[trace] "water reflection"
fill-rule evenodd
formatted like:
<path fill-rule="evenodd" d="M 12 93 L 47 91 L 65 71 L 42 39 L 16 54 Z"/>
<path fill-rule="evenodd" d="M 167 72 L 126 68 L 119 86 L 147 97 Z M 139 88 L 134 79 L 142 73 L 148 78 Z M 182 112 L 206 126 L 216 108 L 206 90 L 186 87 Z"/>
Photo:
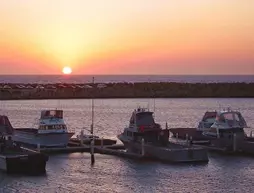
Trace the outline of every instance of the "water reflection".
<path fill-rule="evenodd" d="M 202 165 L 174 165 L 151 161 L 147 162 L 143 162 L 106 155 L 95 154 L 95 165 L 91 167 L 90 154 L 84 153 L 74 153 L 51 156 L 47 165 L 47 175 L 38 177 L 16 176 L 10 176 L 0 173 L 0 192 L 79 192 L 171 192 L 252 192 L 252 183 L 254 180 L 254 158 L 246 157 L 240 157 L 224 156 L 216 154 L 210 154 L 210 160 L 208 164 Z M 230 106 L 234 109 L 240 109 L 249 126 L 254 127 L 254 99 L 156 99 L 155 117 L 156 121 L 164 126 L 167 121 L 169 126 L 180 127 L 195 127 L 203 115 L 206 110 L 211 110 L 218 109 L 220 104 L 226 107 Z M 91 100 L 60 100 L 60 104 L 57 100 L 42 100 L 34 101 L 2 101 L 1 112 L 8 115 L 12 123 L 16 127 L 20 127 L 31 126 L 36 118 L 38 118 L 42 109 L 63 108 L 65 119 L 67 124 L 75 128 L 89 127 L 91 122 Z M 146 107 L 149 100 L 145 99 L 110 99 L 108 100 L 95 100 L 95 128 L 96 134 L 106 137 L 116 138 L 116 134 L 127 125 L 132 111 L 139 103 Z"/>

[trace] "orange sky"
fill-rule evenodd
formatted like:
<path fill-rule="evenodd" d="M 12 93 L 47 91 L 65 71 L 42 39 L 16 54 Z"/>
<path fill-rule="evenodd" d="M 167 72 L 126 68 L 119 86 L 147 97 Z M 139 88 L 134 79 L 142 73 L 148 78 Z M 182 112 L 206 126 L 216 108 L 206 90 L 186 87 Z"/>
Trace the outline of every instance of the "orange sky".
<path fill-rule="evenodd" d="M 72 66 L 74 74 L 254 74 L 254 1 L 248 0 L 181 0 L 177 1 L 161 0 L 91 0 L 5 0 L 0 2 L 0 74 L 59 74 L 64 66 Z"/>

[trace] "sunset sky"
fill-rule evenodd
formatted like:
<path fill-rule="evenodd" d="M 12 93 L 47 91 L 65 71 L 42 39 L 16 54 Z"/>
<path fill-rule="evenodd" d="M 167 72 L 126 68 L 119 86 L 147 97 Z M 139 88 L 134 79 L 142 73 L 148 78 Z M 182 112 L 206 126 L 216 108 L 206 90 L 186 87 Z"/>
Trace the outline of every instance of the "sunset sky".
<path fill-rule="evenodd" d="M 248 0 L 180 0 L 176 1 L 166 0 L 0 0 L 0 74 L 61 74 L 63 66 L 70 66 L 75 74 L 254 74 L 254 1 Z"/>

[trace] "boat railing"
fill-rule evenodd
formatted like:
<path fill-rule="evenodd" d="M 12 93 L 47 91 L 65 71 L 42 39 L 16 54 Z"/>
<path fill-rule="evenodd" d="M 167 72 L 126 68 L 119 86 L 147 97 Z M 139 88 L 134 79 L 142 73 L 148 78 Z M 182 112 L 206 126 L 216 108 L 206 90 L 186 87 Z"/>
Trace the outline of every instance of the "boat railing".
<path fill-rule="evenodd" d="M 254 127 L 248 127 L 244 128 L 246 136 L 249 137 L 254 138 Z"/>
<path fill-rule="evenodd" d="M 76 133 L 76 128 L 70 127 L 68 128 L 68 132 L 75 133 Z"/>
<path fill-rule="evenodd" d="M 188 139 L 183 140 L 185 139 L 171 138 L 170 138 L 169 142 L 172 142 L 176 144 L 183 145 L 190 145 L 191 144 L 191 140 L 187 138 Z"/>
<path fill-rule="evenodd" d="M 79 135 L 82 130 L 85 131 L 90 134 L 91 132 L 91 126 L 84 126 L 86 127 L 78 128 L 73 128 L 75 131 L 75 133 L 79 133 Z M 93 133 L 98 133 L 100 131 L 105 130 L 105 128 L 101 126 L 97 125 L 95 125 L 97 126 L 93 128 Z"/>

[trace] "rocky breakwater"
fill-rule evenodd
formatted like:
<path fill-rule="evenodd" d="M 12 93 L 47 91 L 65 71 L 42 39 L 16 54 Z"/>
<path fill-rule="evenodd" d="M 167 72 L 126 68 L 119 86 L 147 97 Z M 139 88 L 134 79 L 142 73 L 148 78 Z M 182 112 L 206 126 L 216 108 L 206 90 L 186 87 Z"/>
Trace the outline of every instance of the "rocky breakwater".
<path fill-rule="evenodd" d="M 216 97 L 220 98 L 239 97 L 254 97 L 254 83 L 175 83 L 169 82 L 167 83 L 126 83 L 90 84 L 16 84 L 0 84 L 0 100 L 36 99 L 60 99 L 97 98 L 171 98 L 183 98 Z"/>

